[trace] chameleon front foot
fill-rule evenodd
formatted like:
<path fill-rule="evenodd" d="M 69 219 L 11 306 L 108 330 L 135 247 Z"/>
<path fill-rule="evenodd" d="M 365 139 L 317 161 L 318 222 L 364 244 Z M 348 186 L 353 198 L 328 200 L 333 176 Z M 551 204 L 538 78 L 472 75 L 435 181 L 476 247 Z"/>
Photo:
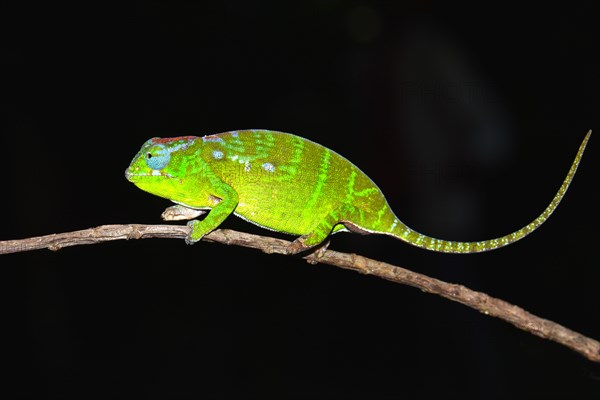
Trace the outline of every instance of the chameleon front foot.
<path fill-rule="evenodd" d="M 200 221 L 194 220 L 187 222 L 187 226 L 191 228 L 191 232 L 190 233 L 185 239 L 185 243 L 189 245 L 196 243 L 201 240 L 205 233 L 201 231 L 200 226 Z"/>

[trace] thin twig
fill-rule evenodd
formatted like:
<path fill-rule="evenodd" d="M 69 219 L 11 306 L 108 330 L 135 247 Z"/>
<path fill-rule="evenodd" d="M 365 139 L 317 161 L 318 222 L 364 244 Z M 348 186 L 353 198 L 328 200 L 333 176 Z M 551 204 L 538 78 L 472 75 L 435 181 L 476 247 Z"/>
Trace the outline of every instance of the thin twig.
<path fill-rule="evenodd" d="M 600 362 L 600 342 L 582 335 L 556 323 L 536 316 L 515 305 L 480 292 L 474 291 L 463 286 L 444 282 L 415 272 L 358 255 L 327 250 L 319 254 L 313 253 L 304 257 L 308 262 L 328 264 L 372 275 L 398 283 L 415 287 L 429 293 L 437 294 L 450 300 L 458 302 L 488 315 L 499 318 L 514 325 L 518 328 L 537 336 L 554 341 L 568 347 L 594 362 Z M 184 225 L 149 225 L 129 224 L 127 225 L 105 225 L 90 229 L 18 240 L 0 241 L 0 254 L 14 253 L 47 248 L 55 251 L 68 246 L 99 243 L 114 240 L 152 238 L 185 238 L 191 229 Z M 217 229 L 204 237 L 202 240 L 257 249 L 267 253 L 285 254 L 290 241 L 224 229 Z"/>

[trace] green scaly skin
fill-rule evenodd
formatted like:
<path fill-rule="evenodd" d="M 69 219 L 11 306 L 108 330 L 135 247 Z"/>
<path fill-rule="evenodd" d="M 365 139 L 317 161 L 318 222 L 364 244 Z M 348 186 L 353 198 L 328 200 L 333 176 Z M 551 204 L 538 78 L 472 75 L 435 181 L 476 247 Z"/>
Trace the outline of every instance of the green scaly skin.
<path fill-rule="evenodd" d="M 587 133 L 561 187 L 549 205 L 540 216 L 521 229 L 500 238 L 476 242 L 460 242 L 435 239 L 412 230 L 398 219 L 389 206 L 384 196 L 372 180 L 348 160 L 331 150 L 304 138 L 289 134 L 265 130 L 241 130 L 200 137 L 153 138 L 147 141 L 135 157 L 126 171 L 127 179 L 143 190 L 175 202 L 178 206 L 170 207 L 163 215 L 167 219 L 190 219 L 202 214 L 202 210 L 211 210 L 204 219 L 188 221 L 192 231 L 186 242 L 194 243 L 216 228 L 232 213 L 248 221 L 268 229 L 299 236 L 289 247 L 289 253 L 297 253 L 321 244 L 333 233 L 346 230 L 366 234 L 385 234 L 424 249 L 447 253 L 476 253 L 503 247 L 522 238 L 536 229 L 549 217 L 563 197 L 576 171 L 591 133 Z"/>

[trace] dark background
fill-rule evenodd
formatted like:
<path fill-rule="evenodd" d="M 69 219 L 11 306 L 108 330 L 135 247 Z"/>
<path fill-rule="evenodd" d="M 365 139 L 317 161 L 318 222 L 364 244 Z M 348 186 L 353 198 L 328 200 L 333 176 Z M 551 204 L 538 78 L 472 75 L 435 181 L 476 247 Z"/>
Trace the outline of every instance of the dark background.
<path fill-rule="evenodd" d="M 91 1 L 79 6 L 0 6 L 2 216 L 0 239 L 13 239 L 117 223 L 157 223 L 168 202 L 138 190 L 124 179 L 123 172 L 144 141 L 153 136 L 201 135 L 243 128 L 263 128 L 295 133 L 332 148 L 354 162 L 380 186 L 399 218 L 419 232 L 451 240 L 482 240 L 506 234 L 533 220 L 547 205 L 562 181 L 586 131 L 596 127 L 598 105 L 597 11 L 587 4 L 526 9 L 507 6 L 503 1 L 459 9 L 454 3 L 317 0 L 290 2 L 272 0 L 256 2 L 139 2 L 134 6 Z M 0 390 L 17 398 L 232 398 L 387 398 L 584 399 L 600 397 L 600 368 L 568 349 L 533 336 L 460 305 L 407 287 L 323 265 L 311 266 L 297 258 L 263 254 L 247 249 L 205 243 L 189 246 L 177 240 L 143 240 L 1 256 L 3 324 L 2 362 L 10 369 Z M 476 255 L 445 255 L 420 250 L 385 236 L 336 235 L 331 248 L 352 251 L 496 296 L 600 340 L 599 266 L 597 253 L 599 140 L 593 136 L 572 187 L 550 221 L 529 237 L 502 250 Z M 264 234 L 271 233 L 231 217 L 225 227 Z"/>

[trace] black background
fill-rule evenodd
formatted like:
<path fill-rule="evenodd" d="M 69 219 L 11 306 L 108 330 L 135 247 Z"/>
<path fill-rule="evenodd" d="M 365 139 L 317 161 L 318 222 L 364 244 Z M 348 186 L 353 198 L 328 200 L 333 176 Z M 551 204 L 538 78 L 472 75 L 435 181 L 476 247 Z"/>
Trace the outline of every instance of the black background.
<path fill-rule="evenodd" d="M 112 5 L 84 1 L 84 5 L 0 6 L 2 189 L 3 212 L 0 239 L 13 239 L 116 223 L 157 223 L 168 202 L 138 190 L 124 179 L 123 172 L 143 142 L 153 136 L 202 135 L 236 129 L 263 128 L 295 133 L 332 148 L 354 162 L 380 186 L 400 219 L 421 233 L 452 240 L 483 240 L 513 231 L 539 215 L 561 183 L 587 129 L 594 128 L 598 108 L 597 11 L 587 4 L 525 10 L 497 2 L 461 9 L 453 3 L 313 0 L 300 2 L 143 2 Z M 600 396 L 600 368 L 576 353 L 444 299 L 378 279 L 322 265 L 312 266 L 297 258 L 269 255 L 236 247 L 202 243 L 190 247 L 177 240 L 142 240 L 0 256 L 3 303 L 3 363 L 10 369 L 0 390 L 17 398 L 247 398 L 392 398 L 585 399 Z M 335 235 L 331 248 L 355 252 L 497 296 L 594 338 L 600 338 L 599 262 L 597 254 L 599 143 L 593 136 L 572 187 L 550 221 L 529 237 L 502 250 L 476 255 L 445 255 L 420 250 L 385 236 Z M 270 233 L 231 217 L 223 226 L 263 234 Z"/>

